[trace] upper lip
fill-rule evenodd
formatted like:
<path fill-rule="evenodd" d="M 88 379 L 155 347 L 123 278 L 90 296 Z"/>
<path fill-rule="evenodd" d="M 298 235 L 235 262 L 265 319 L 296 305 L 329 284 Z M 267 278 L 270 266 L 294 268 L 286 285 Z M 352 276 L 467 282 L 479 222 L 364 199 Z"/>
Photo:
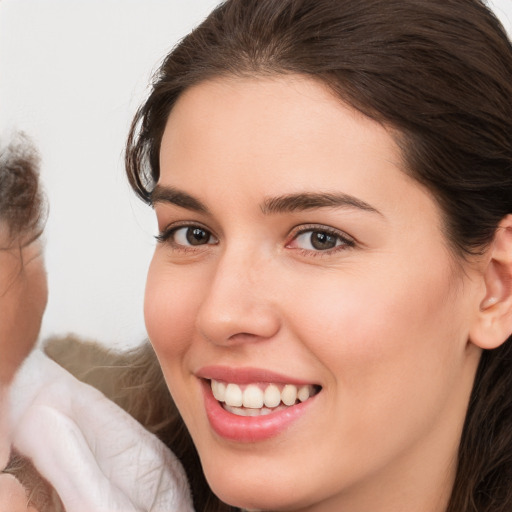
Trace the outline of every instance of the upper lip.
<path fill-rule="evenodd" d="M 269 383 L 293 384 L 298 386 L 311 384 L 315 384 L 313 382 L 281 374 L 270 370 L 251 367 L 208 366 L 204 366 L 195 372 L 196 376 L 203 379 L 220 381 L 237 384 L 249 384 L 258 382 Z"/>

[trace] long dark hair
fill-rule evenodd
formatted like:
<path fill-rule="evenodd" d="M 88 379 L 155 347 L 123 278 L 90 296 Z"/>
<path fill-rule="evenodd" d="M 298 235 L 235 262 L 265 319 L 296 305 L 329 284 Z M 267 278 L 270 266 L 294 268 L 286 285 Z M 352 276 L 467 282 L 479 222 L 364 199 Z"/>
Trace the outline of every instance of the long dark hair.
<path fill-rule="evenodd" d="M 139 197 L 150 205 L 152 188 L 159 178 L 160 143 L 167 119 L 178 98 L 187 89 L 207 79 L 222 76 L 259 76 L 294 73 L 308 76 L 327 84 L 341 99 L 365 115 L 391 128 L 401 149 L 406 171 L 432 192 L 444 215 L 444 230 L 455 254 L 462 258 L 481 251 L 492 241 L 499 221 L 512 210 L 512 47 L 502 26 L 481 0 L 230 0 L 217 7 L 203 23 L 180 42 L 165 59 L 155 78 L 150 96 L 136 114 L 127 143 L 126 162 L 129 181 Z M 461 440 L 457 472 L 448 512 L 504 512 L 512 509 L 512 345 L 510 339 L 499 348 L 482 354 Z M 172 447 L 185 459 L 194 449 L 189 439 L 184 445 L 173 440 Z M 205 496 L 204 484 L 194 475 L 192 480 L 195 496 Z M 206 510 L 202 499 L 196 498 L 197 510 Z M 175 422 L 184 430 L 178 415 Z"/>

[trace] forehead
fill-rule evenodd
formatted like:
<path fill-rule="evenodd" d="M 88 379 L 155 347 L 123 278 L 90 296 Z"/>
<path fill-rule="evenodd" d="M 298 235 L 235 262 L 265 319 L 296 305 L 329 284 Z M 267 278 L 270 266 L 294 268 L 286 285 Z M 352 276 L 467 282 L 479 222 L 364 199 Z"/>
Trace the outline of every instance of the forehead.
<path fill-rule="evenodd" d="M 241 180 L 258 191 L 264 183 L 269 188 L 286 188 L 291 193 L 313 185 L 318 189 L 345 188 L 344 192 L 366 195 L 371 193 L 371 187 L 364 187 L 370 182 L 382 186 L 391 181 L 383 178 L 399 175 L 411 185 L 418 185 L 402 172 L 402 155 L 392 135 L 388 129 L 345 104 L 324 85 L 312 79 L 292 75 L 275 78 L 223 78 L 204 82 L 189 89 L 180 98 L 171 113 L 163 136 L 160 155 L 161 171 L 160 182 L 173 181 L 170 185 L 180 184 L 201 187 L 198 178 L 205 183 L 229 175 L 231 180 Z"/>
<path fill-rule="evenodd" d="M 299 75 L 280 75 L 273 77 L 221 77 L 202 82 L 186 90 L 178 99 L 169 117 L 166 132 L 168 136 L 178 122 L 181 131 L 190 128 L 196 131 L 203 129 L 209 130 L 211 136 L 217 134 L 221 140 L 227 141 L 225 131 L 228 123 L 232 128 L 231 133 L 242 135 L 250 130 L 252 146 L 256 145 L 260 139 L 253 137 L 259 132 L 267 144 L 270 136 L 279 135 L 280 148 L 287 141 L 292 144 L 302 138 L 338 129 L 337 136 L 342 138 L 355 129 L 352 136 L 359 135 L 361 140 L 375 147 L 377 142 L 388 147 L 394 153 L 394 157 L 400 159 L 400 151 L 387 128 L 365 116 L 344 102 L 328 87 L 321 81 Z M 211 125 L 212 121 L 221 122 L 224 132 L 215 129 L 218 125 Z"/>

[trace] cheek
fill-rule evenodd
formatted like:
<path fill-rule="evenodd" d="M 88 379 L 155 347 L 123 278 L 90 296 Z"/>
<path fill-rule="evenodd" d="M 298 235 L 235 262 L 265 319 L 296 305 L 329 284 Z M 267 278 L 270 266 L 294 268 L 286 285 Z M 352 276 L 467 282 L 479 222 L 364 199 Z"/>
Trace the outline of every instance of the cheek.
<path fill-rule="evenodd" d="M 316 351 L 330 358 L 336 354 L 369 360 L 379 360 L 386 354 L 400 354 L 414 348 L 450 349 L 439 337 L 454 340 L 457 335 L 467 336 L 464 326 L 467 322 L 463 296 L 457 292 L 457 284 L 448 263 L 434 269 L 421 264 L 413 265 L 409 262 L 397 262 L 392 260 L 360 270 L 340 272 L 320 281 L 302 279 L 295 292 L 289 294 L 295 298 L 288 306 L 294 309 L 293 317 L 303 324 L 298 327 L 314 342 Z M 311 291 L 307 294 L 299 293 L 299 289 Z M 297 297 L 303 298 L 299 303 Z"/>
<path fill-rule="evenodd" d="M 190 269 L 183 267 L 173 268 L 156 252 L 149 269 L 145 295 L 144 312 L 147 332 L 162 369 L 167 386 L 188 428 L 193 432 L 198 431 L 197 422 L 207 421 L 195 411 L 195 404 L 201 403 L 201 390 L 197 387 L 194 376 L 190 373 L 187 363 L 194 338 L 197 313 L 201 294 L 201 281 Z"/>
<path fill-rule="evenodd" d="M 332 281 L 318 293 L 292 305 L 296 334 L 329 372 L 340 400 L 354 402 L 354 407 L 369 411 L 373 406 L 400 410 L 400 400 L 409 400 L 412 407 L 418 396 L 434 401 L 437 395 L 448 392 L 450 385 L 461 370 L 468 333 L 464 304 L 458 300 L 450 270 L 441 269 L 436 273 L 394 271 L 388 265 L 386 273 L 368 271 L 365 275 L 344 276 L 340 282 Z M 308 290 L 308 284 L 303 283 L 302 288 Z M 298 289 L 292 296 L 299 297 Z M 314 290 L 312 282 L 309 289 Z"/>
<path fill-rule="evenodd" d="M 310 282 L 303 282 L 289 294 L 294 300 L 288 299 L 289 325 L 293 325 L 295 335 L 313 356 L 323 369 L 325 400 L 331 404 L 332 414 L 327 416 L 323 431 L 324 441 L 317 443 L 315 451 L 328 457 L 332 452 L 340 455 L 339 466 L 350 475 L 362 474 L 368 468 L 386 464 L 399 451 L 411 446 L 437 426 L 440 417 L 448 423 L 467 401 L 462 386 L 464 367 L 464 349 L 467 336 L 463 304 L 458 301 L 451 276 L 443 272 L 426 276 L 422 273 L 405 275 L 399 271 L 392 273 L 389 268 L 385 279 L 372 272 L 324 282 L 321 288 Z M 298 289 L 319 290 L 306 297 Z"/>
<path fill-rule="evenodd" d="M 189 346 L 193 332 L 198 303 L 199 292 L 197 288 L 197 278 L 188 276 L 188 270 L 181 268 L 173 272 L 157 252 L 154 257 L 149 269 L 144 302 L 144 315 L 149 338 L 161 362 L 168 361 L 169 363 L 174 359 L 185 353 Z"/>

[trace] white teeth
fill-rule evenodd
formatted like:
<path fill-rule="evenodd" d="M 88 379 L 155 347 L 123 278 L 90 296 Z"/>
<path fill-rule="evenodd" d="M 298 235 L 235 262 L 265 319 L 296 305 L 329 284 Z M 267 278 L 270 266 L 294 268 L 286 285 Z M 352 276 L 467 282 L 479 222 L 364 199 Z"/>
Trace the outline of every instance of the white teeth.
<path fill-rule="evenodd" d="M 278 387 L 274 384 L 270 384 L 265 390 L 264 395 L 264 403 L 266 407 L 273 408 L 278 406 L 281 402 L 281 393 Z"/>
<path fill-rule="evenodd" d="M 226 405 L 225 408 L 227 411 L 239 416 L 244 416 L 248 417 L 261 416 L 269 414 L 274 411 L 270 409 L 264 407 L 260 409 L 254 409 L 237 407 L 233 407 Z"/>
<path fill-rule="evenodd" d="M 243 395 L 243 406 L 247 408 L 258 409 L 262 408 L 264 403 L 264 395 L 262 390 L 258 386 L 251 384 L 244 390 Z"/>
<path fill-rule="evenodd" d="M 254 384 L 249 384 L 243 389 L 237 384 L 218 381 L 211 379 L 211 386 L 212 392 L 216 400 L 225 403 L 226 410 L 237 409 L 243 407 L 242 411 L 247 411 L 243 413 L 237 410 L 236 414 L 248 416 L 253 415 L 268 414 L 282 403 L 286 406 L 294 405 L 297 401 L 303 402 L 307 400 L 316 393 L 313 385 L 305 385 L 298 388 L 294 385 L 290 384 L 283 385 L 281 390 L 277 384 L 269 384 L 263 389 L 262 385 Z M 255 410 L 257 414 L 250 412 Z"/>
<path fill-rule="evenodd" d="M 281 396 L 282 402 L 286 405 L 290 406 L 294 404 L 296 404 L 295 403 L 297 399 L 297 387 L 293 385 L 285 385 L 282 392 L 281 391 Z"/>
<path fill-rule="evenodd" d="M 224 401 L 225 397 L 226 389 L 226 384 L 223 382 L 212 380 L 211 382 L 211 386 L 213 394 L 216 400 L 220 401 Z"/>
<path fill-rule="evenodd" d="M 310 396 L 310 386 L 305 385 L 300 388 L 297 393 L 297 398 L 302 402 L 306 401 Z"/>
<path fill-rule="evenodd" d="M 239 407 L 243 405 L 243 396 L 241 388 L 237 385 L 232 383 L 228 383 L 226 387 L 224 400 L 227 405 L 235 407 Z"/>

